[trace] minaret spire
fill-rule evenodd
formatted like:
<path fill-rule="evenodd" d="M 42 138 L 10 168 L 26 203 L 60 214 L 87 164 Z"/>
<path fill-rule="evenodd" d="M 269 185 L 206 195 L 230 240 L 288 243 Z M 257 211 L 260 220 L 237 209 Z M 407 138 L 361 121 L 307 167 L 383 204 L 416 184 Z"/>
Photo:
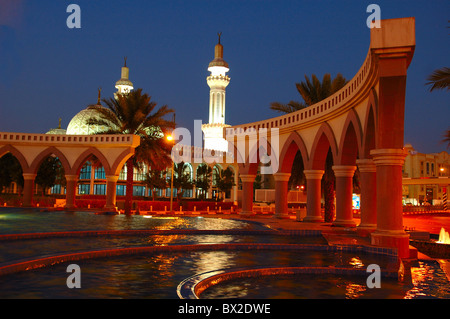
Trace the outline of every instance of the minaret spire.
<path fill-rule="evenodd" d="M 210 88 L 209 119 L 209 123 L 202 126 L 205 138 L 205 148 L 223 151 L 228 151 L 228 142 L 223 137 L 223 132 L 224 128 L 230 126 L 225 124 L 225 90 L 230 82 L 230 78 L 226 74 L 229 70 L 228 63 L 223 60 L 223 46 L 221 43 L 222 32 L 218 32 L 218 42 L 215 46 L 214 55 L 214 59 L 209 63 L 208 70 L 212 73 L 207 78 L 207 83 Z"/>
<path fill-rule="evenodd" d="M 98 89 L 98 98 L 97 105 L 101 105 L 101 92 L 102 88 L 100 86 Z"/>
<path fill-rule="evenodd" d="M 129 69 L 127 66 L 127 58 L 125 55 L 124 60 L 124 65 L 121 69 L 121 77 L 116 83 L 115 87 L 118 91 L 114 95 L 117 96 L 117 94 L 128 94 L 132 89 L 133 91 L 133 84 L 129 79 Z"/>

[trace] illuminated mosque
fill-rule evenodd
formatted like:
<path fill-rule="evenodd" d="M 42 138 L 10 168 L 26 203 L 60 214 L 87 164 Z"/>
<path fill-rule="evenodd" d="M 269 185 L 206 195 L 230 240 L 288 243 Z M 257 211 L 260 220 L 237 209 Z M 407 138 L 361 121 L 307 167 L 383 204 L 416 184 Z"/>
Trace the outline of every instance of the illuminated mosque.
<path fill-rule="evenodd" d="M 230 126 L 225 123 L 225 90 L 231 80 L 226 74 L 229 70 L 228 63 L 223 60 L 223 46 L 220 42 L 221 33 L 218 33 L 218 42 L 215 48 L 214 58 L 207 67 L 210 74 L 207 78 L 207 83 L 210 88 L 209 117 L 209 123 L 201 125 L 204 136 L 204 149 L 224 152 L 228 151 L 228 143 L 223 137 L 223 129 Z M 66 129 L 61 128 L 61 118 L 57 128 L 49 130 L 46 134 L 89 135 L 102 131 L 103 127 L 87 124 L 87 119 L 98 117 L 98 113 L 93 110 L 104 107 L 101 104 L 101 91 L 99 87 L 97 104 L 89 105 L 74 116 L 70 121 Z M 88 194 L 93 195 L 106 195 L 105 172 L 103 167 L 96 167 L 89 162 L 81 168 L 77 190 L 78 195 Z M 133 90 L 133 84 L 129 78 L 129 69 L 126 64 L 126 59 L 121 71 L 121 76 L 114 86 L 117 90 L 114 94 L 115 98 L 120 94 L 126 94 Z M 135 170 L 133 196 L 150 196 L 150 191 L 143 183 L 149 169 L 145 166 L 142 171 Z M 205 198 L 213 198 L 218 196 L 216 184 L 221 170 L 227 168 L 215 163 L 212 167 L 212 186 Z M 126 164 L 120 174 L 117 186 L 117 196 L 125 195 Z M 188 174 L 193 180 L 198 166 L 206 164 L 186 163 L 184 172 Z M 226 200 L 237 201 L 237 186 L 234 186 L 232 192 L 226 195 Z M 156 191 L 158 197 L 170 197 L 170 188 Z M 189 189 L 184 190 L 183 197 L 190 198 L 195 197 L 195 186 L 193 190 Z M 64 193 L 60 185 L 55 185 L 50 192 L 55 193 Z M 235 184 L 238 184 L 237 173 L 237 166 L 229 165 L 235 176 Z"/>

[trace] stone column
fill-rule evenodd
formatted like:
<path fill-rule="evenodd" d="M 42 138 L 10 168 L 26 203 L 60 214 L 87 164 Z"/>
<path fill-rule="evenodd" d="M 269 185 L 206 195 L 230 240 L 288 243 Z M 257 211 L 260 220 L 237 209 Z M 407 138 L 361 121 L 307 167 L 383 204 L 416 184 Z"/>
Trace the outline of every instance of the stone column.
<path fill-rule="evenodd" d="M 377 223 L 377 208 L 376 203 L 377 199 L 376 192 L 376 167 L 372 159 L 360 159 L 356 161 L 358 166 L 360 174 L 360 184 L 361 192 L 360 205 L 361 221 L 359 225 L 358 224 L 358 229 L 362 229 L 370 231 L 376 229 Z"/>
<path fill-rule="evenodd" d="M 407 153 L 401 149 L 377 149 L 370 152 L 376 165 L 377 195 L 377 227 L 375 232 L 371 233 L 371 242 L 373 245 L 387 247 L 396 247 L 400 258 L 409 257 L 409 235 L 403 229 L 402 187 L 402 167 Z"/>
<path fill-rule="evenodd" d="M 106 203 L 104 209 L 107 210 L 117 211 L 116 204 L 116 189 L 117 181 L 119 177 L 118 175 L 107 175 L 106 178 L 107 185 L 105 186 L 107 187 L 106 192 Z"/>
<path fill-rule="evenodd" d="M 303 221 L 308 222 L 323 222 L 323 219 L 321 207 L 321 180 L 325 170 L 304 170 L 307 182 L 307 214 Z"/>
<path fill-rule="evenodd" d="M 288 195 L 288 183 L 291 173 L 277 173 L 273 175 L 275 183 L 275 213 L 274 218 L 288 218 L 288 203 L 287 199 Z"/>
<path fill-rule="evenodd" d="M 90 179 L 90 185 L 89 194 L 92 195 L 94 194 L 94 189 L 95 173 L 95 166 L 91 164 L 90 165 L 91 170 Z"/>
<path fill-rule="evenodd" d="M 238 175 L 237 170 L 235 170 L 234 178 L 234 182 L 235 184 L 232 189 L 232 198 L 234 205 L 238 205 L 238 195 L 239 177 L 239 173 Z"/>
<path fill-rule="evenodd" d="M 256 175 L 250 174 L 246 175 L 240 175 L 240 176 L 242 183 L 242 208 L 240 214 L 241 215 L 249 215 L 253 214 L 253 183 L 256 177 Z"/>
<path fill-rule="evenodd" d="M 352 201 L 353 184 L 352 180 L 354 173 L 356 169 L 356 166 L 344 165 L 337 165 L 332 167 L 336 178 L 336 218 L 334 222 L 333 221 L 333 226 L 350 227 L 356 226 L 356 222 L 353 220 Z"/>
<path fill-rule="evenodd" d="M 75 203 L 76 191 L 76 187 L 78 179 L 78 175 L 65 175 L 66 181 L 66 203 L 65 208 L 68 209 L 72 209 L 76 207 Z"/>
<path fill-rule="evenodd" d="M 34 182 L 36 175 L 37 174 L 29 173 L 23 173 L 24 182 L 23 193 L 23 201 L 22 206 L 25 207 L 32 207 L 32 203 L 34 190 Z"/>

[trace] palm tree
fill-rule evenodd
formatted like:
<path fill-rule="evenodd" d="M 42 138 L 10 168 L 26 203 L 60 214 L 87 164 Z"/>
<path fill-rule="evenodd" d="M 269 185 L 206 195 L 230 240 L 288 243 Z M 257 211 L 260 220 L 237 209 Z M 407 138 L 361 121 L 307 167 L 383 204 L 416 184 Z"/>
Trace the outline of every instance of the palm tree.
<path fill-rule="evenodd" d="M 333 94 L 342 88 L 347 82 L 345 78 L 339 72 L 333 80 L 331 80 L 331 74 L 325 74 L 322 81 L 318 80 L 317 76 L 313 74 L 310 80 L 306 74 L 305 77 L 305 82 L 296 83 L 296 89 L 305 102 L 290 101 L 288 104 L 283 104 L 279 102 L 272 102 L 270 108 L 281 113 L 289 113 L 297 111 L 317 103 Z"/>
<path fill-rule="evenodd" d="M 425 84 L 427 85 L 431 85 L 430 90 L 430 92 L 436 89 L 445 89 L 450 90 L 450 68 L 446 67 L 443 67 L 443 68 L 435 70 L 427 79 L 429 81 Z"/>
<path fill-rule="evenodd" d="M 195 182 L 195 186 L 200 189 L 202 190 L 202 192 L 200 196 L 201 199 L 204 199 L 208 190 L 210 187 L 211 179 L 212 175 L 212 171 L 211 167 L 205 164 L 202 164 L 198 166 L 197 171 L 197 178 Z"/>
<path fill-rule="evenodd" d="M 167 187 L 166 172 L 163 170 L 150 169 L 145 178 L 145 183 L 150 190 L 151 188 L 152 194 L 152 198 L 154 202 L 156 195 L 156 189 L 164 189 Z"/>
<path fill-rule="evenodd" d="M 180 202 L 182 196 L 183 190 L 190 189 L 192 189 L 194 185 L 194 182 L 192 182 L 190 174 L 186 172 L 186 169 L 188 165 L 183 162 L 179 162 L 181 163 L 174 163 L 173 187 L 177 190 L 177 201 Z M 171 182 L 169 178 L 168 184 L 172 183 Z"/>
<path fill-rule="evenodd" d="M 138 89 L 127 94 L 118 94 L 116 98 L 102 99 L 108 108 L 102 107 L 95 108 L 98 118 L 93 117 L 87 120 L 87 124 L 92 125 L 103 126 L 106 128 L 97 134 L 134 134 L 140 136 L 141 140 L 140 145 L 136 148 L 135 153 L 126 163 L 127 171 L 127 176 L 125 206 L 125 214 L 131 214 L 131 208 L 133 189 L 133 176 L 134 166 L 141 170 L 143 164 L 154 169 L 161 169 L 165 168 L 171 164 L 171 156 L 170 158 L 171 145 L 165 142 L 164 135 L 171 129 L 175 127 L 174 121 L 169 121 L 163 118 L 167 115 L 175 111 L 164 105 L 155 111 L 156 103 L 152 101 L 150 96 L 146 94 L 142 94 L 142 89 Z"/>
<path fill-rule="evenodd" d="M 447 130 L 445 135 L 444 136 L 443 142 L 446 143 L 447 143 L 447 148 L 450 148 L 450 130 Z"/>
<path fill-rule="evenodd" d="M 443 68 L 435 70 L 427 79 L 429 81 L 425 84 L 427 85 L 431 85 L 430 89 L 430 93 L 431 92 L 436 89 L 437 90 L 442 90 L 446 89 L 447 91 L 450 90 L 450 68 L 447 67 L 443 67 Z M 447 130 L 442 141 L 444 143 L 448 143 L 447 147 L 450 148 L 450 130 Z"/>
<path fill-rule="evenodd" d="M 42 163 L 39 167 L 35 180 L 35 183 L 41 186 L 42 196 L 44 196 L 48 188 L 50 188 L 57 184 L 57 181 L 61 179 L 61 175 L 64 176 L 62 173 L 63 168 L 61 163 L 57 157 L 53 156 L 48 156 Z"/>
<path fill-rule="evenodd" d="M 231 167 L 227 167 L 225 170 L 221 169 L 220 168 L 218 179 L 216 185 L 221 194 L 220 199 L 223 199 L 223 194 L 227 194 L 232 188 L 235 184 L 234 179 L 234 172 L 229 168 Z"/>
<path fill-rule="evenodd" d="M 311 77 L 311 81 L 305 74 L 305 82 L 296 83 L 296 87 L 304 102 L 289 101 L 286 105 L 278 102 L 272 102 L 270 108 L 281 113 L 289 113 L 297 111 L 319 102 L 324 99 L 325 99 L 344 87 L 347 81 L 339 72 L 333 80 L 331 80 L 331 74 L 325 74 L 321 83 L 314 73 Z M 325 218 L 325 222 L 331 222 L 334 215 L 334 182 L 335 178 L 332 168 L 333 163 L 331 153 L 329 150 L 327 157 L 325 168 L 323 188 L 324 186 Z M 293 166 L 296 167 L 302 165 L 301 156 L 295 156 Z M 291 176 L 291 180 L 300 180 L 302 176 Z M 294 170 L 295 173 L 300 174 L 299 170 Z"/>

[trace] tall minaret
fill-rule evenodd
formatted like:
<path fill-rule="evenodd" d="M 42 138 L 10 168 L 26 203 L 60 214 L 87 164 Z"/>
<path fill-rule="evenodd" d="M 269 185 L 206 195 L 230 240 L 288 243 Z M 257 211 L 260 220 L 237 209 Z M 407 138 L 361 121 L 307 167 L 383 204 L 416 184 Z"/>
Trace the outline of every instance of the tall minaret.
<path fill-rule="evenodd" d="M 114 94 L 116 98 L 118 94 L 126 94 L 133 90 L 133 84 L 129 79 L 129 69 L 126 65 L 127 56 L 124 59 L 124 67 L 122 67 L 121 72 L 121 77 L 116 83 L 115 87 L 118 91 Z"/>
<path fill-rule="evenodd" d="M 223 59 L 223 45 L 220 43 L 221 33 L 218 33 L 218 43 L 215 47 L 215 58 L 209 63 L 208 70 L 212 73 L 207 78 L 207 83 L 210 88 L 209 117 L 209 123 L 202 125 L 202 130 L 204 134 L 205 148 L 223 151 L 228 151 L 228 142 L 223 138 L 224 134 L 224 128 L 230 126 L 225 124 L 225 90 L 230 82 L 230 78 L 226 74 L 229 70 L 228 64 Z"/>

